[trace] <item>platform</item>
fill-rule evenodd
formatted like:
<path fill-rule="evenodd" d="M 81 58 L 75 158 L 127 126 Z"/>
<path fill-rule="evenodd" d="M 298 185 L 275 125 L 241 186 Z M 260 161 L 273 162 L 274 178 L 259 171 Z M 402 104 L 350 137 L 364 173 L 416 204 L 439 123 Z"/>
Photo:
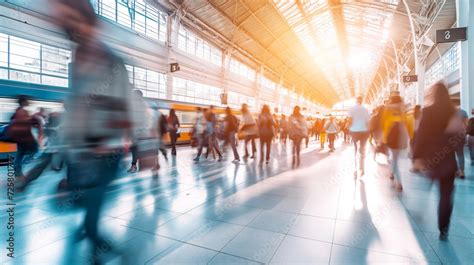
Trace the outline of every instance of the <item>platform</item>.
<path fill-rule="evenodd" d="M 466 180 L 456 180 L 455 204 L 449 240 L 439 242 L 436 221 L 438 193 L 436 186 L 423 177 L 410 173 L 408 158 L 402 162 L 403 193 L 398 193 L 391 187 L 387 166 L 381 156 L 374 162 L 372 154 L 368 154 L 366 176 L 359 180 L 353 178 L 353 149 L 351 145 L 338 143 L 336 152 L 319 151 L 317 142 L 311 142 L 308 148 L 303 149 L 301 166 L 297 169 L 291 169 L 290 149 L 274 143 L 271 164 L 261 166 L 254 160 L 232 164 L 230 155 L 224 162 L 204 161 L 197 163 L 192 161 L 194 150 L 184 147 L 178 149 L 178 156 L 167 163 L 163 160 L 158 181 L 146 172 L 129 176 L 125 172 L 128 165 L 125 161 L 122 168 L 123 174 L 109 188 L 100 228 L 122 255 L 111 259 L 109 264 L 336 264 L 474 264 L 474 172 L 466 155 Z M 1 256 L 2 264 L 90 264 L 90 246 L 87 241 L 75 242 L 75 234 L 83 218 L 83 210 L 71 203 L 71 194 L 57 194 L 56 185 L 65 173 L 48 171 L 23 192 L 16 195 L 17 202 L 15 219 L 16 239 L 14 263 Z M 6 214 L 5 204 L 1 203 L 3 221 Z M 80 198 L 82 192 L 75 192 L 72 197 Z M 2 239 L 1 250 L 6 249 Z M 6 230 L 1 229 L 3 239 Z"/>

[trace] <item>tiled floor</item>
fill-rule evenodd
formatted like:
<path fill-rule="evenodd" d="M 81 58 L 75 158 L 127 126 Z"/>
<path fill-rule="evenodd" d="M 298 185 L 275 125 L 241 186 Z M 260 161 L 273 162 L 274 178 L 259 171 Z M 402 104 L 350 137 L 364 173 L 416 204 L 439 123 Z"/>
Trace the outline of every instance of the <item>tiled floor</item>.
<path fill-rule="evenodd" d="M 404 191 L 400 194 L 394 191 L 388 178 L 388 169 L 383 157 L 373 160 L 371 153 L 367 157 L 367 174 L 361 181 L 353 178 L 353 146 L 338 143 L 337 151 L 333 154 L 317 149 L 317 142 L 311 142 L 309 147 L 303 150 L 302 163 L 298 169 L 292 169 L 289 150 L 278 144 L 274 145 L 273 159 L 269 165 L 260 166 L 254 160 L 233 164 L 228 159 L 221 163 L 202 160 L 199 164 L 191 162 L 193 151 L 187 147 L 179 148 L 177 158 L 163 163 L 159 179 L 154 181 L 149 174 L 128 175 L 124 173 L 109 187 L 101 221 L 101 231 L 116 248 L 116 253 L 107 260 L 107 264 L 336 264 L 474 264 L 474 171 L 467 159 L 467 180 L 456 180 L 455 204 L 449 241 L 443 242 L 438 240 L 436 217 L 438 193 L 436 185 L 408 171 L 409 162 L 406 158 L 402 164 Z M 15 237 L 15 259 L 11 260 L 4 255 L 0 257 L 1 264 L 88 264 L 91 260 L 90 244 L 86 241 L 76 242 L 74 234 L 81 225 L 83 210 L 72 202 L 71 198 L 83 196 L 81 192 L 56 194 L 56 186 L 63 174 L 48 171 L 23 192 L 16 194 Z M 6 230 L 3 222 L 6 218 L 6 202 L 0 204 L 2 225 L 0 245 L 1 253 L 5 251 Z M 0 168 L 2 176 L 6 176 L 6 168 Z M 122 173 L 128 165 L 124 161 Z"/>

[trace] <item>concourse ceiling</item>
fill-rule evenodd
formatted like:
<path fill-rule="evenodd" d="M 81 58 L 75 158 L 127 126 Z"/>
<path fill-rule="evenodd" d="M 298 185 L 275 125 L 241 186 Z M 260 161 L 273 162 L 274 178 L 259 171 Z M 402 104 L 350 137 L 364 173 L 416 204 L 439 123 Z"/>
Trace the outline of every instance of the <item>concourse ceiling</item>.
<path fill-rule="evenodd" d="M 247 56 L 238 58 L 255 67 L 262 66 L 267 70 L 263 73 L 275 82 L 283 78 L 285 87 L 292 89 L 315 102 L 328 107 L 359 95 L 366 95 L 374 85 L 375 80 L 382 80 L 385 75 L 390 75 L 386 68 L 394 68 L 395 55 L 393 47 L 402 48 L 412 35 L 409 21 L 403 0 L 375 0 L 371 1 L 355 0 L 152 0 L 161 5 L 183 10 L 183 16 L 209 28 L 223 40 L 221 47 L 237 57 L 244 51 Z M 407 4 L 414 15 L 434 5 L 447 2 L 452 6 L 455 0 L 407 0 Z"/>

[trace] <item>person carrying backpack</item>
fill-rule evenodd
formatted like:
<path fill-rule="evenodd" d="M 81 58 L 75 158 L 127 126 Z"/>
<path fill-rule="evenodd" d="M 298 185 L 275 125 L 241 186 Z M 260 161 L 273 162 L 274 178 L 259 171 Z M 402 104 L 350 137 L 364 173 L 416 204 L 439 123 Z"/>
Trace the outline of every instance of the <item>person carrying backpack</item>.
<path fill-rule="evenodd" d="M 384 108 L 381 119 L 382 130 L 383 136 L 382 141 L 390 149 L 391 163 L 391 178 L 394 182 L 395 188 L 399 191 L 403 190 L 402 180 L 400 175 L 399 164 L 398 166 L 400 155 L 403 150 L 407 149 L 409 137 L 406 113 L 405 113 L 403 101 L 401 97 L 397 95 L 392 95 L 389 100 L 389 104 Z"/>

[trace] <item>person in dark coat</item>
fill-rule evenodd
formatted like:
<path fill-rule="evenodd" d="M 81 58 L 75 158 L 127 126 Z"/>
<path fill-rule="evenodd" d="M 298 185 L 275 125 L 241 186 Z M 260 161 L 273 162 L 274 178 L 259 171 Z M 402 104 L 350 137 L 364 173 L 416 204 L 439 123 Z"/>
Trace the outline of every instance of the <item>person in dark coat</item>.
<path fill-rule="evenodd" d="M 455 151 L 458 145 L 463 143 L 464 135 L 460 135 L 456 130 L 450 129 L 452 121 L 456 116 L 456 109 L 451 103 L 447 87 L 441 83 L 437 83 L 432 86 L 431 90 L 433 98 L 433 103 L 422 110 L 421 121 L 417 132 L 413 155 L 416 164 L 420 165 L 431 179 L 437 181 L 439 184 L 440 197 L 438 209 L 438 225 L 441 240 L 446 240 L 448 236 L 449 225 L 453 207 L 454 181 L 457 168 L 455 155 Z"/>

